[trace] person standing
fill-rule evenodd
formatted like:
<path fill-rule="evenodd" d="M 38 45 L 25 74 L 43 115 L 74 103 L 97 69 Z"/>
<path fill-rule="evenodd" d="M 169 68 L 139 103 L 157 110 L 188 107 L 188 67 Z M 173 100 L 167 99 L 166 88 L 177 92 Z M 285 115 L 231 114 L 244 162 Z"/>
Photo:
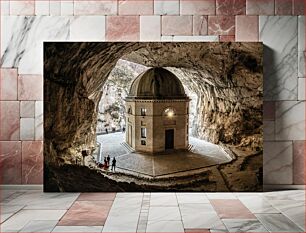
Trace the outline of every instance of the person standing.
<path fill-rule="evenodd" d="M 116 161 L 115 156 L 112 160 L 112 166 L 111 170 L 114 171 L 115 171 L 116 165 Z"/>
<path fill-rule="evenodd" d="M 109 167 L 110 165 L 110 155 L 108 155 L 107 158 L 107 163 Z"/>

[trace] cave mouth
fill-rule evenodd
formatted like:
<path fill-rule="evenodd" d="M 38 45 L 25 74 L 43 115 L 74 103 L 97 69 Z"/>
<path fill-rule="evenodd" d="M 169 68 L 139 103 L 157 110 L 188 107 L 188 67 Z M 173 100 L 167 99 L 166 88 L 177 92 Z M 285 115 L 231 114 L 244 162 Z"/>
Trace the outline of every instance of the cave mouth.
<path fill-rule="evenodd" d="M 44 46 L 44 124 L 45 134 L 44 147 L 45 169 L 45 182 L 53 185 L 46 185 L 46 190 L 52 191 L 56 185 L 61 190 L 73 190 L 78 186 L 74 181 L 71 185 L 59 178 L 72 167 L 78 167 L 87 164 L 90 170 L 94 169 L 93 158 L 92 154 L 96 148 L 96 135 L 99 103 L 103 94 L 101 90 L 118 63 L 125 61 L 147 67 L 166 67 L 178 77 L 191 91 L 197 98 L 191 133 L 198 139 L 221 145 L 235 159 L 230 164 L 203 171 L 200 180 L 205 180 L 205 184 L 201 184 L 201 191 L 210 190 L 220 190 L 221 186 L 226 190 L 238 190 L 243 187 L 248 190 L 257 190 L 261 188 L 262 163 L 262 43 L 204 43 L 118 42 L 46 42 Z M 142 185 L 116 184 L 116 188 L 103 188 L 97 189 L 107 191 L 121 189 L 127 191 L 142 189 Z M 223 180 L 220 187 L 215 179 L 216 176 Z M 103 177 L 105 183 L 116 182 L 111 179 Z M 232 176 L 232 172 L 236 172 L 238 179 Z M 187 190 L 195 190 L 194 187 L 187 187 Z M 163 188 L 153 186 L 159 191 Z M 78 171 L 73 171 L 78 178 Z M 92 187 L 87 190 L 97 190 Z"/>
<path fill-rule="evenodd" d="M 183 86 L 187 97 L 188 95 L 188 122 L 185 127 L 188 127 L 188 144 L 185 150 L 171 150 L 156 154 L 147 153 L 135 150 L 127 141 L 130 135 L 128 131 L 132 127 L 126 119 L 128 112 L 132 109 L 127 110 L 125 99 L 129 94 L 132 84 L 137 77 L 150 69 L 150 67 L 119 59 L 115 66 L 109 75 L 101 90 L 102 94 L 98 107 L 98 111 L 96 131 L 97 137 L 97 148 L 94 154 L 94 159 L 102 171 L 109 171 L 111 166 L 107 161 L 108 155 L 111 160 L 115 157 L 117 161 L 117 171 L 150 177 L 159 177 L 167 175 L 180 173 L 195 170 L 214 165 L 231 162 L 232 158 L 221 147 L 198 138 L 193 134 L 195 126 L 196 108 L 198 97 L 196 93 L 188 88 L 188 82 L 185 78 Z M 144 144 L 139 146 L 147 148 L 147 136 L 141 139 Z M 169 129 L 169 125 L 164 125 L 160 122 L 158 127 Z M 141 116 L 141 121 L 142 125 L 147 116 Z M 159 137 L 163 137 L 163 129 L 159 133 Z M 150 134 L 145 125 L 146 134 Z M 170 127 L 171 128 L 176 128 L 176 123 Z M 190 164 L 190 156 L 194 160 Z M 141 130 L 140 126 L 135 130 Z M 178 160 L 181 163 L 173 163 Z M 141 162 L 142 166 L 137 165 Z M 179 134 L 179 138 L 183 137 Z M 167 166 L 167 169 L 162 168 Z"/>

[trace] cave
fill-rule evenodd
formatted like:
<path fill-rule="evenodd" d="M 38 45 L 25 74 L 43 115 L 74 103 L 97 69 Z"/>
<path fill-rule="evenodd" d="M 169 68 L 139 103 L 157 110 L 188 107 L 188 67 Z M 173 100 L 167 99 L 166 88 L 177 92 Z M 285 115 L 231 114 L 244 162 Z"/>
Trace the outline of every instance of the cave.
<path fill-rule="evenodd" d="M 263 152 L 262 113 L 263 80 L 262 73 L 262 60 L 263 48 L 262 43 L 235 43 L 227 42 L 221 43 L 152 42 L 44 42 L 44 191 L 209 191 L 262 191 L 262 156 Z M 88 166 L 92 157 L 92 153 L 96 150 L 96 134 L 98 107 L 102 94 L 101 89 L 119 60 L 131 62 L 148 67 L 165 67 L 176 75 L 197 96 L 196 107 L 196 115 L 193 121 L 192 134 L 198 138 L 221 146 L 233 158 L 229 163 L 208 167 L 191 176 L 169 177 L 158 180 L 136 177 L 130 174 L 103 174 L 92 165 Z"/>

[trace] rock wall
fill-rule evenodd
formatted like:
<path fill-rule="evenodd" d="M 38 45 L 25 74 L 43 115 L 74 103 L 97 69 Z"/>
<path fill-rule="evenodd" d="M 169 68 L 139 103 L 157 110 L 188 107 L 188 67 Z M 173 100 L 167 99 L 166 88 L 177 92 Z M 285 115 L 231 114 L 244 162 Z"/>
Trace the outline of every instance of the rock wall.
<path fill-rule="evenodd" d="M 247 147 L 262 149 L 262 43 L 122 43 L 51 43 L 45 43 L 44 85 L 45 115 L 44 127 L 45 131 L 45 158 L 46 163 L 60 164 L 67 163 L 73 164 L 82 160 L 80 151 L 85 148 L 93 149 L 95 142 L 95 132 L 97 119 L 98 103 L 101 97 L 101 88 L 105 82 L 116 63 L 120 58 L 147 66 L 155 66 L 168 67 L 182 79 L 189 83 L 191 88 L 198 96 L 196 126 L 196 135 L 215 143 L 221 142 L 236 145 L 240 144 Z"/>

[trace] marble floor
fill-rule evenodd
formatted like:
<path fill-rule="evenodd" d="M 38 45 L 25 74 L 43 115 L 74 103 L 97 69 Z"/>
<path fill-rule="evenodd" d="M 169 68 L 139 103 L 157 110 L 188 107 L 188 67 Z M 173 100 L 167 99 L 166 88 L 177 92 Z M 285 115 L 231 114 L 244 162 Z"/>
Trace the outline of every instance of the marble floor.
<path fill-rule="evenodd" d="M 6 186 L 1 192 L 1 227 L 0 232 L 178 232 L 301 232 L 305 232 L 305 190 L 282 191 L 259 193 L 43 193 L 40 188 L 23 190 L 23 189 L 10 188 Z"/>

